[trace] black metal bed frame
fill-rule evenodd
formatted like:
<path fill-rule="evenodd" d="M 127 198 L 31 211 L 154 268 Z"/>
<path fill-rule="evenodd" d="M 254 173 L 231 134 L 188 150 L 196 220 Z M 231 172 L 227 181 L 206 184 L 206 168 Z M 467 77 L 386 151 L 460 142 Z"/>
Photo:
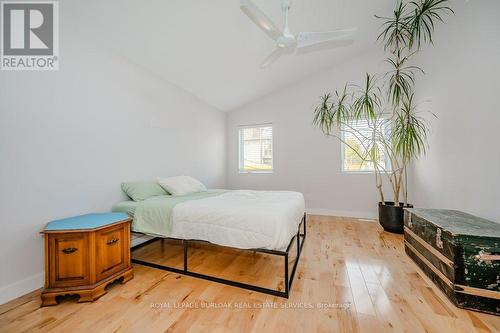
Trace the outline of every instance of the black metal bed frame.
<path fill-rule="evenodd" d="M 188 251 L 189 243 L 209 243 L 205 241 L 181 239 L 183 246 L 183 257 L 184 265 L 183 269 L 162 265 L 138 259 L 130 259 L 133 263 L 189 276 L 245 289 L 281 297 L 288 298 L 297 267 L 305 240 L 306 236 L 306 215 L 305 213 L 299 225 L 297 234 L 291 240 L 285 251 L 262 249 L 253 249 L 245 250 L 232 248 L 237 250 L 258 252 L 263 253 L 280 256 L 284 257 L 284 279 L 285 291 L 277 290 L 239 282 L 199 273 L 188 270 Z M 289 275 L 289 251 L 295 239 L 297 242 L 297 256 L 292 268 L 291 275 Z M 161 239 L 166 239 L 157 237 L 132 247 L 131 251 Z M 224 247 L 222 246 L 210 243 L 215 246 Z M 303 233 L 301 233 L 301 227 L 303 227 Z M 169 240 L 174 238 L 165 238 Z"/>

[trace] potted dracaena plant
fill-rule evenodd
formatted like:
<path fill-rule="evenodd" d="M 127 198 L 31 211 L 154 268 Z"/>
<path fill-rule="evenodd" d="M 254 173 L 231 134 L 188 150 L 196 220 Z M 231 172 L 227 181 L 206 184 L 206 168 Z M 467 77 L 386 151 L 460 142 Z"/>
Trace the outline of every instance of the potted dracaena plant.
<path fill-rule="evenodd" d="M 344 144 L 349 152 L 363 164 L 367 165 L 374 171 L 375 183 L 380 199 L 379 206 L 379 221 L 386 231 L 403 233 L 403 207 L 413 207 L 408 203 L 407 166 L 414 160 L 426 152 L 429 124 L 421 115 L 415 104 L 415 78 L 417 73 L 424 74 L 420 67 L 410 64 L 416 54 L 422 50 L 422 46 L 433 43 L 433 34 L 436 23 L 443 22 L 443 14 L 454 13 L 448 5 L 449 0 L 416 0 L 414 1 L 398 1 L 391 17 L 375 16 L 383 21 L 382 30 L 378 38 L 382 43 L 387 56 L 386 62 L 391 68 L 383 75 L 366 75 L 364 82 L 361 86 L 346 84 L 343 89 L 323 95 L 314 111 L 313 124 L 319 127 L 325 135 L 335 137 Z M 393 201 L 386 201 L 384 184 L 390 186 Z"/>

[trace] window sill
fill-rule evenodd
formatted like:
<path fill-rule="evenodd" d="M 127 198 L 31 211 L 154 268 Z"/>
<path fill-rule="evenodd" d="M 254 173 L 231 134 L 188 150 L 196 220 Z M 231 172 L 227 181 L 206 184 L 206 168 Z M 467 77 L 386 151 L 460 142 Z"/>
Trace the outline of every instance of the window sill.
<path fill-rule="evenodd" d="M 350 171 L 342 170 L 341 173 L 344 174 L 352 174 L 354 175 L 359 174 L 363 175 L 363 174 L 367 175 L 371 175 L 375 174 L 375 171 Z M 386 171 L 388 172 L 382 171 L 381 174 L 389 174 L 393 171 Z"/>
<path fill-rule="evenodd" d="M 273 172 L 273 170 L 267 171 L 249 171 L 239 170 L 239 174 L 272 174 Z"/>

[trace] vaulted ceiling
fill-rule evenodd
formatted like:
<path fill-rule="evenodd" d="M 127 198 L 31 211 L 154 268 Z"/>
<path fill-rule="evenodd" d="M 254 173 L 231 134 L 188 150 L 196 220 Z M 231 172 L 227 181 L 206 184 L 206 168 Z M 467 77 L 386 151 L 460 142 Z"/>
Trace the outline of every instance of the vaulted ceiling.
<path fill-rule="evenodd" d="M 373 47 L 380 23 L 373 14 L 390 14 L 395 0 L 294 0 L 289 19 L 291 32 L 326 31 L 341 28 L 358 27 L 356 42 L 348 46 L 311 53 L 283 57 L 264 70 L 259 67 L 260 63 L 274 48 L 275 44 L 240 11 L 238 0 L 86 0 L 61 3 L 61 20 L 71 25 L 81 33 L 146 69 L 190 92 L 202 100 L 224 111 L 230 111 L 283 87 L 299 81 L 312 74 L 336 65 Z M 279 0 L 255 0 L 256 4 L 280 27 L 284 24 Z"/>

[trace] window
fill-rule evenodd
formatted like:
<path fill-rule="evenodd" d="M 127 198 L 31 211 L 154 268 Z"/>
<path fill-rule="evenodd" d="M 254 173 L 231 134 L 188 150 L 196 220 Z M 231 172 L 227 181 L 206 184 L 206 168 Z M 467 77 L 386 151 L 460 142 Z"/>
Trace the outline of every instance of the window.
<path fill-rule="evenodd" d="M 359 120 L 355 121 L 350 121 L 347 125 L 343 125 L 342 130 L 342 138 L 347 143 L 341 142 L 342 162 L 342 172 L 374 172 L 375 170 L 373 162 L 364 161 L 352 148 L 364 155 L 370 150 L 374 143 L 373 136 L 373 128 L 374 124 L 370 123 L 366 120 Z M 375 140 L 378 146 L 378 161 L 379 169 L 383 170 L 390 171 L 391 167 L 390 159 L 386 155 L 384 149 L 381 148 L 382 144 L 382 140 L 375 138 Z M 389 122 L 385 119 L 379 119 L 376 124 L 378 129 L 377 133 L 383 132 L 386 139 L 389 133 Z"/>
<path fill-rule="evenodd" d="M 272 125 L 268 124 L 263 125 L 245 126 L 239 128 L 239 172 L 247 172 L 264 173 L 273 171 L 273 136 Z"/>

